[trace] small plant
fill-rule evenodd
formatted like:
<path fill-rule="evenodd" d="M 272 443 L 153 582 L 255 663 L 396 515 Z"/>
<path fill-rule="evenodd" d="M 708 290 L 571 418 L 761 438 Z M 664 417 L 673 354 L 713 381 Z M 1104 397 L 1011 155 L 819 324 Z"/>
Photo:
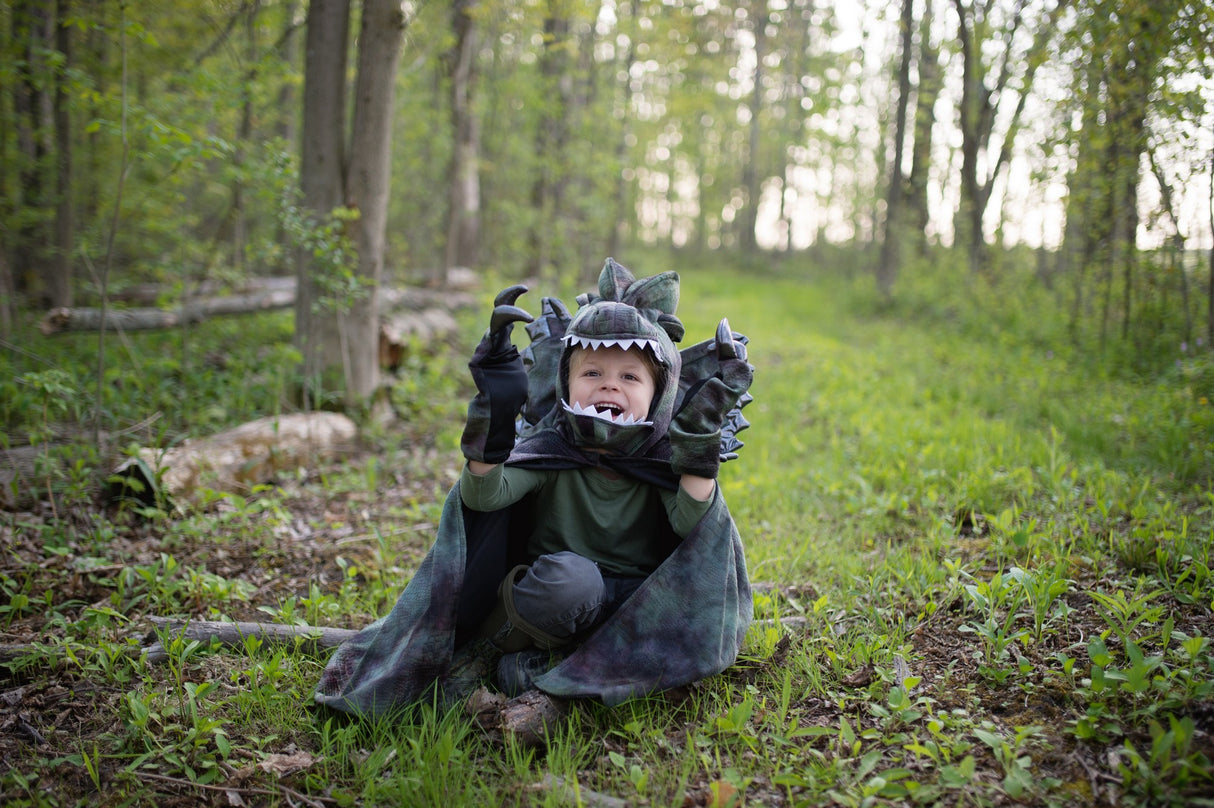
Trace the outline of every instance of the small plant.
<path fill-rule="evenodd" d="M 970 604 L 978 614 L 979 619 L 962 625 L 958 630 L 977 634 L 982 641 L 983 661 L 979 668 L 980 673 L 1000 685 L 1015 672 L 1008 666 L 1012 644 L 1029 636 L 1027 629 L 1015 627 L 1021 616 L 1019 608 L 1026 598 L 1024 588 L 1018 584 L 1015 575 L 996 572 L 989 581 L 978 581 L 964 586 L 964 592 Z"/>
<path fill-rule="evenodd" d="M 1192 804 L 1187 796 L 1191 789 L 1207 790 L 1214 781 L 1212 762 L 1205 754 L 1193 748 L 1196 725 L 1191 717 L 1178 718 L 1168 715 L 1165 722 L 1154 720 L 1149 721 L 1149 742 L 1142 751 L 1129 739 L 1124 742 L 1119 754 L 1118 770 L 1128 797 L 1135 803 L 1156 805 L 1164 804 L 1180 806 Z"/>
<path fill-rule="evenodd" d="M 1089 593 L 1095 602 L 1097 610 L 1123 645 L 1128 643 L 1136 629 L 1143 624 L 1154 624 L 1162 614 L 1162 608 L 1149 604 L 1161 594 L 1161 590 L 1144 591 L 1145 581 L 1140 578 L 1133 593 L 1127 596 L 1126 591 L 1120 588 L 1111 593 L 1095 590 Z"/>
<path fill-rule="evenodd" d="M 1064 619 L 1073 610 L 1060 598 L 1070 591 L 1073 583 L 1062 574 L 1066 566 L 1065 561 L 1059 561 L 1047 570 L 1039 570 L 1034 573 L 1015 567 L 1009 570 L 1008 576 L 1022 587 L 1026 601 L 1031 610 L 1028 614 L 1032 620 L 1033 627 L 1030 635 L 1034 642 L 1041 643 L 1048 627 L 1056 619 Z"/>
<path fill-rule="evenodd" d="M 31 581 L 27 578 L 24 584 L 18 584 L 15 580 L 0 572 L 0 619 L 5 629 L 10 627 L 14 619 L 34 608 L 29 595 Z"/>
<path fill-rule="evenodd" d="M 1030 753 L 1032 747 L 1041 745 L 1042 728 L 1033 726 L 1016 728 L 1010 741 L 989 722 L 983 722 L 972 731 L 991 751 L 1003 772 L 1004 776 L 1001 784 L 1004 792 L 1014 800 L 1019 801 L 1058 785 L 1058 781 L 1048 779 L 1042 781 L 1034 775 L 1033 759 Z"/>

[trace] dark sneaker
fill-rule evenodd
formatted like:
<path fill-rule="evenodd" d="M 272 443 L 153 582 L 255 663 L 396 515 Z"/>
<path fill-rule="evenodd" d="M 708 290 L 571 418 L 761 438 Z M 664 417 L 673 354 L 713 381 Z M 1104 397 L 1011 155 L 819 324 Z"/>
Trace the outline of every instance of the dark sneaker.
<path fill-rule="evenodd" d="M 549 650 L 529 649 L 512 653 L 503 654 L 496 667 L 495 683 L 508 697 L 515 697 L 535 687 L 534 679 L 551 669 L 557 661 Z"/>

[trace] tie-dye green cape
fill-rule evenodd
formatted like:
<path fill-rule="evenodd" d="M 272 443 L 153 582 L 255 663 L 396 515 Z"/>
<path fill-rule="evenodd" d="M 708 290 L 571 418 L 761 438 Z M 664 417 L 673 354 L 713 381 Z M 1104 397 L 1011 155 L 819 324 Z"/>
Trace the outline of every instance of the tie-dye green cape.
<path fill-rule="evenodd" d="M 680 542 L 672 534 L 672 552 L 618 611 L 535 683 L 553 696 L 596 698 L 609 705 L 692 682 L 720 672 L 734 663 L 753 613 L 742 542 L 719 488 L 709 509 L 694 530 Z M 390 612 L 334 651 L 315 692 L 316 702 L 360 715 L 382 715 L 431 695 L 436 684 L 441 690 L 457 650 L 469 641 L 494 605 L 498 585 L 515 563 L 525 560 L 522 553 L 531 518 L 528 499 L 497 512 L 478 513 L 463 506 L 458 484 L 448 494 L 434 544 Z M 507 464 L 553 469 L 599 464 L 647 483 L 674 489 L 678 480 L 669 468 L 669 444 L 663 434 L 635 455 L 616 457 L 581 450 L 572 442 L 570 421 L 556 404 L 534 424 L 528 422 Z M 545 298 L 542 317 L 527 328 L 533 341 L 527 353 L 533 389 L 552 391 L 559 371 L 560 343 L 570 319 L 560 302 Z M 668 397 L 668 406 L 676 412 L 683 393 L 716 370 L 712 340 L 684 349 L 672 364 L 678 379 L 678 394 Z M 631 284 L 627 270 L 609 260 L 603 274 L 615 287 L 599 282 L 608 297 Z M 736 410 L 722 436 L 722 458 L 736 457 L 736 433 L 748 425 Z M 673 312 L 638 306 L 682 337 Z"/>

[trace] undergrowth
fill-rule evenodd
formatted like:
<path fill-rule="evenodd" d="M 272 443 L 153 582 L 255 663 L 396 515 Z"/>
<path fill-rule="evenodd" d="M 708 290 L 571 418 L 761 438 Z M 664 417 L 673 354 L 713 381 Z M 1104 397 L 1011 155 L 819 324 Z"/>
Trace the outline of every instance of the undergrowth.
<path fill-rule="evenodd" d="M 690 342 L 709 336 L 722 315 L 749 338 L 757 372 L 741 457 L 723 466 L 721 484 L 747 548 L 757 616 L 737 665 L 693 686 L 612 707 L 580 703 L 543 753 L 496 743 L 461 712 L 420 703 L 394 722 L 354 721 L 316 709 L 310 700 L 325 654 L 250 640 L 237 651 L 185 640 L 152 627 L 149 617 L 251 620 L 356 628 L 385 613 L 422 558 L 460 463 L 456 442 L 469 387 L 461 368 L 478 327 L 469 323 L 467 346 L 412 357 L 392 390 L 394 409 L 406 419 L 375 433 L 368 454 L 238 494 L 213 492 L 208 507 L 190 512 L 96 506 L 83 470 L 48 463 L 50 490 L 37 507 L 0 514 L 0 626 L 5 644 L 21 647 L 0 687 L 0 798 L 5 804 L 566 805 L 608 795 L 634 805 L 1214 805 L 1214 581 L 1214 497 L 1210 493 L 1214 424 L 1198 361 L 1149 379 L 1111 372 L 1031 329 L 1035 317 L 1008 315 L 984 334 L 935 306 L 912 313 L 877 306 L 867 284 L 791 265 L 738 271 L 683 265 L 682 315 Z M 133 337 L 121 350 L 137 379 L 116 374 L 103 405 L 113 423 L 156 421 L 138 440 L 168 441 L 282 410 L 293 364 L 286 321 L 271 315 L 195 328 L 183 350 L 178 335 Z M 27 353 L 5 352 L 0 413 L 11 444 L 90 416 L 88 339 L 72 342 L 28 341 Z M 152 665 L 139 655 L 148 632 L 160 632 L 166 660 Z"/>

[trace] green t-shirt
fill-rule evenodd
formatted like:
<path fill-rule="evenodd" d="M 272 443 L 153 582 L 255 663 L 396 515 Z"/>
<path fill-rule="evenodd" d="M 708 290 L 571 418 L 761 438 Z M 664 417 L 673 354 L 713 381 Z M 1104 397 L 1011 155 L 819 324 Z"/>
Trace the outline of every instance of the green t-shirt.
<path fill-rule="evenodd" d="M 484 475 L 474 475 L 465 465 L 460 484 L 463 504 L 476 511 L 492 511 L 511 505 L 533 491 L 536 495 L 536 527 L 528 539 L 527 550 L 531 556 L 568 550 L 595 561 L 607 573 L 631 576 L 647 576 L 665 559 L 661 539 L 667 522 L 681 539 L 687 536 L 707 511 L 712 501 L 699 502 L 682 490 L 668 491 L 625 477 L 612 478 L 597 468 L 580 468 L 556 471 L 540 471 L 499 465 Z"/>

